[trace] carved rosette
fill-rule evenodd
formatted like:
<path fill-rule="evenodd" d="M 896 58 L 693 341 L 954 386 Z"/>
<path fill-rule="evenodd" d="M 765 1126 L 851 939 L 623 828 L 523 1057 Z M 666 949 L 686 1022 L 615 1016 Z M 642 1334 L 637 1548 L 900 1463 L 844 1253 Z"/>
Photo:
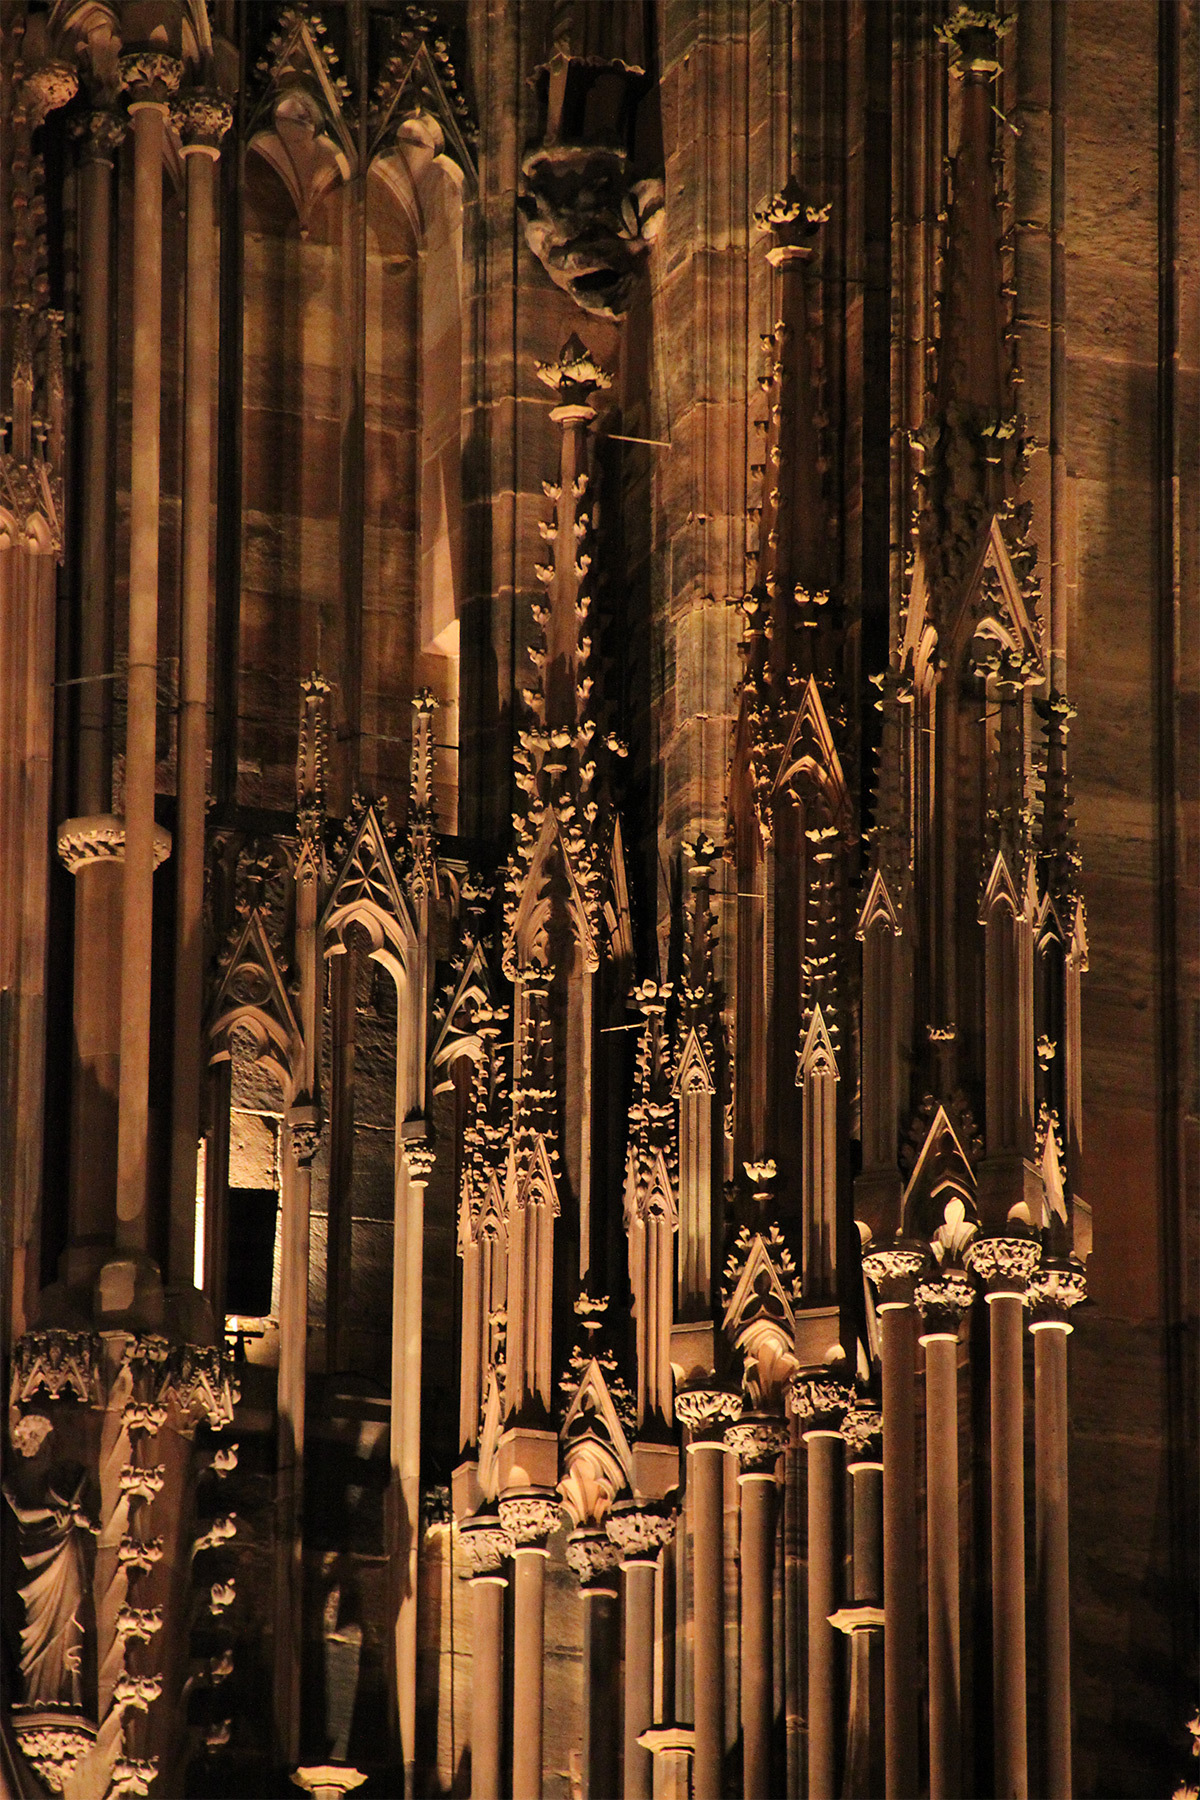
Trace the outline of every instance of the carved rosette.
<path fill-rule="evenodd" d="M 568 1539 L 566 1547 L 566 1558 L 568 1565 L 577 1575 L 582 1589 L 598 1589 L 611 1591 L 610 1577 L 620 1563 L 620 1551 L 603 1528 L 574 1532 Z"/>
<path fill-rule="evenodd" d="M 219 154 L 221 143 L 232 123 L 232 105 L 225 97 L 211 91 L 197 90 L 183 95 L 172 105 L 171 116 L 185 155 L 190 151 L 206 151 L 215 157 Z"/>
<path fill-rule="evenodd" d="M 785 1421 L 773 1415 L 761 1414 L 745 1414 L 727 1428 L 724 1435 L 726 1447 L 740 1459 L 742 1475 L 773 1475 L 777 1459 L 788 1442 L 789 1432 Z"/>
<path fill-rule="evenodd" d="M 504 1561 L 512 1552 L 513 1544 L 508 1533 L 494 1517 L 476 1521 L 470 1521 L 461 1528 L 459 1535 L 460 1548 L 470 1567 L 470 1579 L 498 1576 L 501 1572 Z"/>
<path fill-rule="evenodd" d="M 96 1729 L 85 1719 L 66 1709 L 13 1707 L 13 1726 L 23 1755 L 34 1767 L 45 1786 L 55 1793 L 60 1793 L 76 1765 L 93 1747 Z"/>
<path fill-rule="evenodd" d="M 1025 1294 L 1031 1330 L 1053 1326 L 1070 1328 L 1069 1311 L 1086 1298 L 1087 1287 L 1084 1266 L 1075 1258 L 1056 1260 L 1045 1258 L 1033 1269 Z"/>
<path fill-rule="evenodd" d="M 1040 1246 L 1035 1238 L 1015 1233 L 999 1234 L 974 1239 L 964 1252 L 964 1260 L 970 1272 L 983 1282 L 989 1294 L 1015 1294 L 1023 1296 L 1030 1276 L 1040 1257 Z"/>
<path fill-rule="evenodd" d="M 143 105 L 166 106 L 179 87 L 182 74 L 182 64 L 179 59 L 164 52 L 143 50 L 123 54 L 119 59 L 121 85 L 126 94 L 131 108 Z"/>
<path fill-rule="evenodd" d="M 788 1392 L 788 1409 L 802 1422 L 802 1430 L 826 1429 L 837 1430 L 851 1402 L 850 1393 L 843 1385 L 823 1374 L 799 1372 L 792 1378 Z"/>
<path fill-rule="evenodd" d="M 913 1288 L 927 1261 L 928 1253 L 924 1246 L 911 1243 L 898 1242 L 890 1246 L 869 1250 L 863 1257 L 863 1269 L 878 1289 L 880 1307 L 910 1304 L 913 1298 Z"/>
<path fill-rule="evenodd" d="M 917 1281 L 913 1298 L 921 1313 L 923 1335 L 957 1335 L 961 1319 L 969 1311 L 974 1299 L 974 1290 L 968 1274 L 962 1269 L 947 1269 L 938 1278 Z"/>
<path fill-rule="evenodd" d="M 531 1490 L 500 1497 L 499 1510 L 502 1527 L 516 1548 L 545 1549 L 547 1539 L 557 1529 L 560 1519 L 560 1506 L 557 1496 L 542 1490 Z"/>
<path fill-rule="evenodd" d="M 622 1506 L 612 1512 L 605 1522 L 607 1536 L 617 1548 L 621 1562 L 655 1562 L 662 1547 L 672 1539 L 675 1529 L 674 1518 L 668 1513 L 636 1506 Z"/>
<path fill-rule="evenodd" d="M 871 1406 L 856 1404 L 850 1408 L 842 1422 L 840 1432 L 846 1446 L 847 1465 L 880 1462 L 882 1453 L 882 1433 L 883 1421 L 881 1411 Z"/>
<path fill-rule="evenodd" d="M 123 861 L 125 841 L 125 823 L 122 817 L 109 814 L 69 819 L 60 824 L 57 835 L 57 847 L 59 858 L 72 876 L 93 862 Z M 171 833 L 163 826 L 154 824 L 154 865 L 156 869 L 169 857 L 172 843 Z"/>
<path fill-rule="evenodd" d="M 675 1397 L 675 1414 L 680 1423 L 687 1427 L 694 1441 L 723 1441 L 725 1427 L 738 1416 L 739 1402 L 735 1394 L 718 1388 L 690 1388 L 677 1393 Z"/>

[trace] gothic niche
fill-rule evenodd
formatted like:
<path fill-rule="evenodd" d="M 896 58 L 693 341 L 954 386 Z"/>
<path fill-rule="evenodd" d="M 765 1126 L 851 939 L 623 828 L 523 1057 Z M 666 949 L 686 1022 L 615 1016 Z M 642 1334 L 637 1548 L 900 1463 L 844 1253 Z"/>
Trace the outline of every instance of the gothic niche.
<path fill-rule="evenodd" d="M 663 221 L 663 180 L 645 172 L 639 139 L 646 136 L 638 105 L 650 87 L 641 52 L 641 8 L 616 7 L 605 17 L 576 4 L 565 32 L 557 34 L 551 57 L 534 73 L 542 128 L 540 140 L 523 158 L 524 189 L 518 200 L 528 245 L 553 281 L 587 312 L 611 319 L 623 318 L 630 306 L 638 270 Z"/>

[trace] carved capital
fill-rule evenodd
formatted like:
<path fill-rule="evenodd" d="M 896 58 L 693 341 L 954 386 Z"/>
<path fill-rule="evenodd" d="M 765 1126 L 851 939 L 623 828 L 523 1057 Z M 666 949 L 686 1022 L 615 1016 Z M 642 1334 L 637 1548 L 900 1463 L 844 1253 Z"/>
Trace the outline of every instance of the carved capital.
<path fill-rule="evenodd" d="M 851 1401 L 851 1393 L 840 1383 L 831 1379 L 823 1372 L 801 1371 L 794 1376 L 789 1384 L 788 1397 L 789 1410 L 802 1421 L 802 1429 L 838 1429 Z"/>
<path fill-rule="evenodd" d="M 32 129 L 37 129 L 49 113 L 67 104 L 74 96 L 78 87 L 78 78 L 75 70 L 68 63 L 52 58 L 40 66 L 26 70 L 21 83 L 21 90 Z"/>
<path fill-rule="evenodd" d="M 1039 1259 L 1040 1247 L 1036 1239 L 1016 1233 L 976 1237 L 964 1252 L 964 1260 L 971 1273 L 983 1282 L 989 1294 L 1009 1293 L 1023 1295 L 1030 1275 Z"/>
<path fill-rule="evenodd" d="M 460 1530 L 459 1543 L 463 1554 L 470 1566 L 471 1578 L 497 1575 L 501 1572 L 504 1560 L 512 1553 L 513 1545 L 508 1533 L 495 1517 L 467 1522 Z"/>
<path fill-rule="evenodd" d="M 763 1474 L 773 1472 L 777 1460 L 788 1441 L 789 1432 L 785 1421 L 775 1415 L 747 1413 L 725 1430 L 725 1442 L 728 1449 L 739 1457 L 742 1474 Z"/>
<path fill-rule="evenodd" d="M 882 1453 L 882 1413 L 875 1407 L 857 1404 L 850 1408 L 839 1429 L 846 1446 L 847 1464 L 879 1461 Z"/>
<path fill-rule="evenodd" d="M 12 1404 L 23 1405 L 39 1392 L 55 1401 L 70 1394 L 86 1404 L 93 1398 L 102 1371 L 102 1346 L 99 1338 L 90 1333 L 55 1329 L 28 1333 L 19 1340 L 13 1350 L 11 1392 Z"/>
<path fill-rule="evenodd" d="M 502 1526 L 516 1548 L 533 1548 L 544 1550 L 548 1538 L 558 1526 L 560 1519 L 560 1506 L 557 1496 L 544 1490 L 529 1490 L 500 1497 L 499 1510 Z"/>
<path fill-rule="evenodd" d="M 1075 1258 L 1054 1259 L 1044 1258 L 1032 1271 L 1025 1294 L 1031 1330 L 1055 1326 L 1071 1329 L 1069 1319 L 1070 1310 L 1086 1298 L 1087 1287 L 1084 1266 Z"/>
<path fill-rule="evenodd" d="M 613 377 L 593 358 L 576 333 L 572 334 L 563 347 L 556 361 L 535 363 L 537 378 L 560 396 L 561 406 L 555 409 L 554 417 L 563 409 L 578 410 L 582 423 L 595 416 L 590 404 L 592 392 L 610 389 Z"/>
<path fill-rule="evenodd" d="M 913 1297 L 914 1285 L 926 1263 L 928 1254 L 923 1246 L 906 1243 L 896 1243 L 891 1245 L 870 1250 L 863 1257 L 863 1270 L 878 1288 L 880 1306 L 911 1304 Z"/>
<path fill-rule="evenodd" d="M 568 1565 L 576 1574 L 582 1588 L 605 1587 L 605 1577 L 610 1577 L 620 1562 L 620 1551 L 603 1528 L 572 1533 L 566 1544 L 566 1558 Z"/>
<path fill-rule="evenodd" d="M 297 1165 L 302 1168 L 310 1167 L 321 1141 L 323 1123 L 319 1107 L 309 1104 L 296 1104 L 289 1111 L 288 1122 L 292 1152 Z"/>
<path fill-rule="evenodd" d="M 293 1784 L 312 1794 L 315 1800 L 334 1800 L 360 1786 L 368 1779 L 367 1775 L 347 1765 L 300 1766 L 291 1777 Z"/>
<path fill-rule="evenodd" d="M 431 1177 L 436 1159 L 436 1150 L 426 1141 L 415 1141 L 404 1145 L 403 1152 L 405 1164 L 409 1180 L 415 1185 L 426 1185 Z"/>
<path fill-rule="evenodd" d="M 60 859 L 72 876 L 93 862 L 122 861 L 125 847 L 125 823 L 123 818 L 112 814 L 103 814 L 65 820 L 59 827 L 57 835 L 57 848 Z M 172 843 L 171 832 L 157 823 L 154 828 L 154 865 L 156 869 L 169 857 Z"/>
<path fill-rule="evenodd" d="M 13 1727 L 23 1755 L 34 1767 L 45 1786 L 55 1793 L 61 1793 L 76 1764 L 94 1747 L 95 1728 L 86 1720 L 63 1709 L 13 1707 Z"/>
<path fill-rule="evenodd" d="M 966 1271 L 951 1268 L 943 1271 L 939 1277 L 918 1281 L 913 1297 L 921 1313 L 923 1335 L 957 1335 L 960 1320 L 969 1311 L 974 1299 L 974 1289 Z"/>
<path fill-rule="evenodd" d="M 739 1402 L 737 1395 L 722 1389 L 701 1387 L 683 1390 L 675 1395 L 675 1413 L 678 1420 L 690 1430 L 693 1439 L 721 1441 L 725 1426 L 738 1416 Z"/>
<path fill-rule="evenodd" d="M 216 156 L 219 152 L 221 143 L 232 123 L 232 105 L 224 96 L 210 91 L 196 90 L 180 96 L 171 107 L 172 121 L 180 137 L 184 155 L 191 151 L 204 151 Z"/>
<path fill-rule="evenodd" d="M 675 1528 L 672 1516 L 657 1510 L 635 1506 L 622 1506 L 610 1513 L 605 1523 L 607 1536 L 617 1548 L 621 1562 L 655 1562 L 663 1546 L 673 1538 Z"/>
<path fill-rule="evenodd" d="M 118 114 L 105 108 L 96 108 L 76 120 L 74 130 L 80 149 L 81 160 L 112 166 L 116 152 L 127 131 L 127 120 Z"/>
<path fill-rule="evenodd" d="M 177 58 L 161 51 L 140 50 L 121 54 L 118 63 L 121 87 L 126 92 L 131 109 L 144 105 L 158 105 L 164 107 L 178 90 L 182 74 L 182 62 Z"/>

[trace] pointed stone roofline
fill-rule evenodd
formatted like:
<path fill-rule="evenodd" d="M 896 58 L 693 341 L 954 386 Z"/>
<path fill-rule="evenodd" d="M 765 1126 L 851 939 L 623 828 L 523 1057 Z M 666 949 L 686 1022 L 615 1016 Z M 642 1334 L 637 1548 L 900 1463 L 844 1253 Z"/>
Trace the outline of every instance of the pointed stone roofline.
<path fill-rule="evenodd" d="M 635 1402 L 619 1373 L 616 1358 L 605 1339 L 604 1319 L 609 1303 L 607 1296 L 595 1296 L 583 1291 L 574 1304 L 581 1325 L 559 1387 L 566 1404 L 559 1435 L 564 1474 L 558 1489 L 576 1530 L 602 1524 L 614 1501 L 633 1484 L 634 1458 L 630 1437 L 635 1421 Z"/>
<path fill-rule="evenodd" d="M 795 1354 L 797 1311 L 802 1298 L 795 1264 L 777 1225 L 772 1224 L 763 1232 L 743 1228 L 726 1263 L 722 1327 L 729 1342 L 744 1360 L 743 1385 L 754 1407 L 781 1410 L 783 1391 L 798 1363 Z"/>
<path fill-rule="evenodd" d="M 971 1157 L 945 1106 L 939 1103 L 933 1111 L 903 1193 L 902 1204 L 902 1230 L 906 1240 L 930 1241 L 944 1221 L 946 1204 L 953 1198 L 962 1202 L 965 1217 L 973 1224 L 979 1223 L 975 1199 L 977 1180 Z"/>
<path fill-rule="evenodd" d="M 210 1007 L 206 1030 L 210 1062 L 230 1058 L 234 1035 L 247 1031 L 254 1041 L 256 1058 L 272 1068 L 289 1104 L 302 1080 L 304 1064 L 303 1034 L 260 909 L 253 908 L 243 924 Z"/>

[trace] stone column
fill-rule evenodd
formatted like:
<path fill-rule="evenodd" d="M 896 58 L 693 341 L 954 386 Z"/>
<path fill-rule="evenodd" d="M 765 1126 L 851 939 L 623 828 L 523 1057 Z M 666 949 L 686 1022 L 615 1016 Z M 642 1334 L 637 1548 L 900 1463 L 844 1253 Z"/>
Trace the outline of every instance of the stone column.
<path fill-rule="evenodd" d="M 149 1241 L 148 1190 L 148 1124 L 156 743 L 160 478 L 163 152 L 167 101 L 179 84 L 180 66 L 175 58 L 158 53 L 124 55 L 120 62 L 134 134 L 132 389 L 138 403 L 133 407 L 131 444 L 129 614 L 125 778 L 120 1060 L 117 1172 L 117 1247 L 144 1255 Z"/>
<path fill-rule="evenodd" d="M 742 1595 L 740 1684 L 743 1745 L 743 1793 L 746 1800 L 769 1800 L 773 1790 L 771 1758 L 774 1700 L 773 1659 L 773 1571 L 775 1536 L 776 1464 L 788 1438 L 785 1422 L 771 1415 L 743 1414 L 725 1433 L 726 1446 L 740 1458 Z"/>
<path fill-rule="evenodd" d="M 582 1718 L 582 1800 L 614 1800 L 618 1790 L 617 1720 L 618 1712 L 615 1694 L 618 1548 L 601 1528 L 579 1530 L 567 1541 L 567 1562 L 579 1577 L 583 1615 Z"/>
<path fill-rule="evenodd" d="M 216 239 L 214 216 L 214 177 L 220 142 L 232 121 L 229 103 L 213 95 L 191 94 L 174 110 L 186 168 L 187 234 L 184 395 L 184 462 L 182 508 L 182 583 L 177 770 L 175 991 L 172 1095 L 169 1278 L 176 1287 L 193 1279 L 196 1175 L 200 1119 L 204 950 L 203 913 L 210 571 L 212 436 L 217 354 Z"/>
<path fill-rule="evenodd" d="M 652 1756 L 654 1761 L 653 1800 L 692 1800 L 690 1767 L 694 1751 L 695 1732 L 690 1726 L 665 1725 L 652 1728 L 642 1734 L 639 1742 Z"/>
<path fill-rule="evenodd" d="M 79 516 L 79 712 L 75 802 L 78 816 L 60 825 L 57 851 L 74 880 L 74 965 L 69 1234 L 65 1279 L 73 1286 L 91 1278 L 113 1236 L 120 1047 L 120 990 L 111 973 L 120 956 L 124 823 L 111 814 L 113 622 L 112 617 L 112 496 L 113 480 L 110 333 L 112 310 L 111 249 L 113 161 L 126 122 L 111 111 L 95 110 L 81 120 L 79 295 L 81 382 Z"/>
<path fill-rule="evenodd" d="M 950 1270 L 939 1279 L 919 1283 L 915 1294 L 924 1325 L 919 1340 L 925 1354 L 930 1799 L 953 1800 L 961 1793 L 961 1694 L 958 1408 L 957 1382 L 959 1326 L 972 1301 L 971 1283 L 962 1271 Z"/>
<path fill-rule="evenodd" d="M 820 1371 L 801 1373 L 792 1379 L 789 1402 L 800 1423 L 807 1456 L 807 1702 L 808 1770 L 806 1791 L 811 1800 L 832 1800 L 836 1786 L 836 1731 L 839 1658 L 837 1632 L 830 1620 L 837 1609 L 842 1530 L 842 1436 L 839 1428 L 850 1398 L 845 1389 Z"/>
<path fill-rule="evenodd" d="M 513 1542 L 514 1588 L 513 1711 L 512 1795 L 541 1800 L 543 1788 L 544 1571 L 548 1537 L 558 1524 L 559 1506 L 554 1493 L 534 1490 L 502 1496 L 499 1504 L 502 1524 Z"/>
<path fill-rule="evenodd" d="M 885 1789 L 888 1800 L 906 1800 L 918 1790 L 918 1687 L 913 1678 L 918 1652 L 918 1591 L 917 1568 L 915 1392 L 916 1318 L 912 1302 L 913 1283 L 927 1257 L 924 1248 L 898 1245 L 869 1252 L 863 1259 L 864 1269 L 879 1288 L 883 1414 L 883 1529 L 885 1636 Z"/>
<path fill-rule="evenodd" d="M 1086 1282 L 1082 1265 L 1074 1259 L 1044 1260 L 1032 1272 L 1026 1297 L 1035 1344 L 1035 1493 L 1036 1605 L 1040 1672 L 1041 1790 L 1048 1800 L 1070 1800 L 1072 1793 L 1071 1699 L 1068 1476 L 1067 1337 L 1073 1328 L 1068 1312 L 1086 1296 Z"/>
<path fill-rule="evenodd" d="M 693 1533 L 693 1680 L 695 1743 L 693 1779 L 695 1800 L 721 1800 L 725 1747 L 724 1642 L 724 1474 L 726 1453 L 721 1433 L 738 1409 L 736 1397 L 717 1388 L 685 1390 L 675 1397 L 676 1416 L 688 1429 L 688 1478 L 692 1491 Z"/>
<path fill-rule="evenodd" d="M 1023 1308 L 1025 1287 L 1039 1253 L 1036 1241 L 1016 1234 L 975 1239 L 965 1253 L 970 1271 L 984 1281 L 989 1312 L 990 1376 L 990 1460 L 995 1786 L 997 1800 L 1028 1800 L 1024 1530 Z"/>
<path fill-rule="evenodd" d="M 300 1673 L 303 1645 L 303 1468 L 305 1439 L 311 1177 L 311 1163 L 320 1138 L 312 1108 L 292 1108 L 287 1121 L 282 1180 L 281 1211 L 277 1471 L 274 1703 L 276 1738 L 282 1761 L 291 1761 L 298 1755 L 300 1739 Z"/>
<path fill-rule="evenodd" d="M 486 1516 L 469 1521 L 460 1532 L 459 1542 L 471 1567 L 472 1621 L 471 1790 L 473 1800 L 500 1800 L 502 1773 L 504 1590 L 508 1584 L 503 1565 L 513 1546 L 495 1516 Z"/>
<path fill-rule="evenodd" d="M 880 1459 L 883 1416 L 871 1406 L 859 1404 L 849 1409 L 841 1427 L 853 1497 L 852 1603 L 832 1615 L 831 1623 L 850 1637 L 850 1693 L 843 1794 L 846 1800 L 867 1800 L 880 1794 L 884 1783 L 883 1668 L 884 1611 L 882 1605 L 884 1576 L 882 1519 L 883 1465 Z"/>
<path fill-rule="evenodd" d="M 396 1152 L 404 1178 L 396 1184 L 396 1216 L 394 1221 L 391 1385 L 392 1411 L 390 1451 L 399 1504 L 399 1542 L 397 1548 L 400 1588 L 395 1630 L 398 1709 L 406 1794 L 412 1796 L 415 1765 L 418 1603 L 418 1562 L 420 1539 L 420 1433 L 423 1291 L 424 1198 L 436 1155 L 422 1139 L 399 1140 L 399 1111 Z M 423 1004 L 423 986 L 413 984 Z"/>
<path fill-rule="evenodd" d="M 674 1527 L 671 1516 L 631 1503 L 614 1510 L 607 1520 L 607 1534 L 619 1550 L 624 1581 L 624 1765 L 623 1800 L 653 1800 L 653 1760 L 651 1752 L 638 1741 L 653 1723 L 654 1696 L 655 1598 L 655 1570 L 661 1548 L 672 1538 Z"/>

